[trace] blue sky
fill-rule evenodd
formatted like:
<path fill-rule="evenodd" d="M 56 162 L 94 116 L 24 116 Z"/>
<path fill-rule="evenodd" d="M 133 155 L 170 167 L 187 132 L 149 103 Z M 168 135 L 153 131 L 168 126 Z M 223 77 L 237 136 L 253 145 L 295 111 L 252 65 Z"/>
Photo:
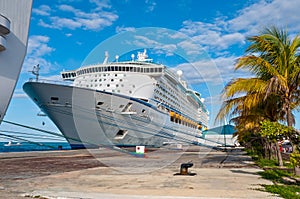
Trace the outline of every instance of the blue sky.
<path fill-rule="evenodd" d="M 185 35 L 191 39 L 193 43 L 185 43 L 185 49 L 200 49 L 205 52 L 219 72 L 217 72 L 206 66 L 203 71 L 205 82 L 199 78 L 187 67 L 176 62 L 171 64 L 183 70 L 187 81 L 192 84 L 193 88 L 199 91 L 205 99 L 209 109 L 220 106 L 221 102 L 218 94 L 210 96 L 204 83 L 215 83 L 216 79 L 222 79 L 222 83 L 226 84 L 231 79 L 235 77 L 244 77 L 250 75 L 242 71 L 234 72 L 233 68 L 236 59 L 243 54 L 248 44 L 246 40 L 247 36 L 258 34 L 264 27 L 275 25 L 279 27 L 287 28 L 292 37 L 300 32 L 300 17 L 299 12 L 300 2 L 296 0 L 285 1 L 281 0 L 214 0 L 208 1 L 194 0 L 74 0 L 34 0 L 33 5 L 29 36 L 27 53 L 16 89 L 5 119 L 7 120 L 51 130 L 59 132 L 48 118 L 36 116 L 39 110 L 23 92 L 22 85 L 32 76 L 28 73 L 34 65 L 41 64 L 41 78 L 59 80 L 59 74 L 63 69 L 70 70 L 78 68 L 90 52 L 100 43 L 117 34 L 127 31 L 135 31 L 141 28 L 154 27 L 169 29 Z M 0 130 L 8 130 L 27 131 L 3 123 Z M 141 41 L 145 44 L 153 44 L 154 38 L 148 38 L 144 36 Z M 200 60 L 193 63 L 196 67 L 206 65 L 205 60 Z M 296 112 L 296 128 L 300 128 L 299 120 L 300 114 Z M 158 45 L 172 52 L 172 45 Z M 98 55 L 103 57 L 105 49 L 103 49 L 103 55 Z M 213 114 L 210 120 L 214 120 Z"/>

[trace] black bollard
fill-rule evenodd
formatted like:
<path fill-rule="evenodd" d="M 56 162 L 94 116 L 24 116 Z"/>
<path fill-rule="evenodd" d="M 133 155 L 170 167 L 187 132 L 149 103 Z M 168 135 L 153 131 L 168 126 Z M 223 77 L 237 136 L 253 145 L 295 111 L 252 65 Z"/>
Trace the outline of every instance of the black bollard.
<path fill-rule="evenodd" d="M 193 166 L 193 163 L 189 162 L 187 163 L 182 163 L 180 169 L 180 175 L 188 175 L 189 174 L 188 169 L 189 168 Z"/>

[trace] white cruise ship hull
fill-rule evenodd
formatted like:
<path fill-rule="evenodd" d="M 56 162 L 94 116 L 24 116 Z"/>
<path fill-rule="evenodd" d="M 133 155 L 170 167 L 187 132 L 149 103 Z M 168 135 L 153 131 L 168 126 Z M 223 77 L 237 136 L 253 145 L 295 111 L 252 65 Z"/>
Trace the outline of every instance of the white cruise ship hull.
<path fill-rule="evenodd" d="M 193 144 L 198 143 L 200 131 L 186 126 L 171 122 L 169 114 L 161 111 L 150 103 L 132 97 L 84 88 L 46 83 L 36 82 L 26 82 L 23 87 L 24 90 L 40 108 L 52 120 L 62 133 L 70 144 L 73 149 L 86 147 L 113 146 L 135 146 L 140 145 L 158 147 L 168 143 L 174 143 Z"/>

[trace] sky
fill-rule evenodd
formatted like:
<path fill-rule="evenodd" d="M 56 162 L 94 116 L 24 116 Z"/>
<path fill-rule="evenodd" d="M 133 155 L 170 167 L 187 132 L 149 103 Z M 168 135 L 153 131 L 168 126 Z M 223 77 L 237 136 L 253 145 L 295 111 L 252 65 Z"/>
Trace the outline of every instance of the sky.
<path fill-rule="evenodd" d="M 300 17 L 299 13 L 300 1 L 296 0 L 291 0 L 287 2 L 283 0 L 212 0 L 208 1 L 198 0 L 65 0 L 34 0 L 30 25 L 27 54 L 23 66 L 11 103 L 5 116 L 5 120 L 32 126 L 56 132 L 60 132 L 47 117 L 38 116 L 39 109 L 22 90 L 22 85 L 33 77 L 29 72 L 35 65 L 39 64 L 41 68 L 41 78 L 55 80 L 60 80 L 59 73 L 63 70 L 71 70 L 79 68 L 95 47 L 107 40 L 112 41 L 117 34 L 138 32 L 150 27 L 175 33 L 169 36 L 173 38 L 182 34 L 189 38 L 189 42 L 168 43 L 167 40 L 163 43 L 156 40 L 162 35 L 158 34 L 151 37 L 147 34 L 134 37 L 131 42 L 136 44 L 138 49 L 154 45 L 156 50 L 150 52 L 159 54 L 158 47 L 168 53 L 164 58 L 169 61 L 164 62 L 162 57 L 156 56 L 160 61 L 184 72 L 184 77 L 191 87 L 201 93 L 210 112 L 210 127 L 214 126 L 215 109 L 219 108 L 222 102 L 220 98 L 221 87 L 235 77 L 246 77 L 251 75 L 245 71 L 234 71 L 234 66 L 236 59 L 243 55 L 248 45 L 247 37 L 259 34 L 265 27 L 276 26 L 287 29 L 292 37 L 300 33 Z M 175 52 L 180 47 L 186 50 L 186 54 L 191 56 L 200 51 L 205 53 L 205 59 L 193 60 L 193 64 L 201 73 L 200 77 L 187 66 L 176 59 L 171 59 Z M 31 132 L 32 131 L 2 123 L 0 130 L 21 131 Z M 296 128 L 300 129 L 300 114 L 296 112 Z M 99 53 L 99 62 L 103 59 L 105 48 L 103 52 Z M 214 85 L 219 88 L 211 92 Z"/>

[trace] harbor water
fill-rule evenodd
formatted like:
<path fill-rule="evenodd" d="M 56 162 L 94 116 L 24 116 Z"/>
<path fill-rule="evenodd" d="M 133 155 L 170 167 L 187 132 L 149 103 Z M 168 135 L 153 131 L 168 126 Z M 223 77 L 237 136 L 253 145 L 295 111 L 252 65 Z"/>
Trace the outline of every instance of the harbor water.
<path fill-rule="evenodd" d="M 66 142 L 41 142 L 37 143 L 21 142 L 13 142 L 10 144 L 7 142 L 0 142 L 0 153 L 5 152 L 16 152 L 35 151 L 40 151 L 57 150 L 61 149 L 63 150 L 67 150 L 71 149 L 70 145 Z"/>

